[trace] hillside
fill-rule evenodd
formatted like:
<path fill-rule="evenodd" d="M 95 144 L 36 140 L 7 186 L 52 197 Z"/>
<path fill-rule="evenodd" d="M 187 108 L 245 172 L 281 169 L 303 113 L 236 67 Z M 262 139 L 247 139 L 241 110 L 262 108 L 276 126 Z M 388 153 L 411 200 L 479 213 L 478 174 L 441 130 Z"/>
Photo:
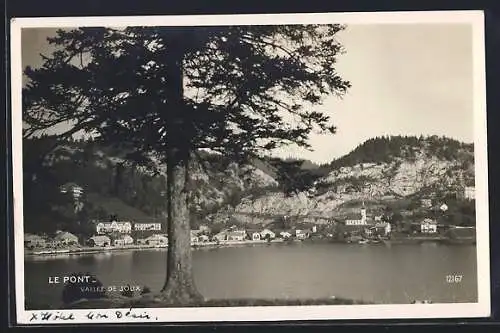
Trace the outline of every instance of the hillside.
<path fill-rule="evenodd" d="M 194 165 L 190 172 L 192 183 L 192 224 L 207 223 L 217 224 L 234 223 L 267 224 L 286 216 L 293 216 L 317 223 L 323 223 L 333 218 L 339 218 L 357 211 L 363 201 L 369 208 L 369 215 L 381 214 L 389 207 L 400 210 L 417 209 L 421 198 L 431 198 L 456 202 L 457 207 L 454 211 L 459 214 L 463 205 L 455 198 L 463 191 L 463 187 L 474 183 L 473 147 L 450 139 L 434 137 L 399 137 L 372 138 L 349 153 L 327 165 L 319 166 L 309 161 L 271 158 L 263 161 L 255 160 L 249 165 L 239 165 L 215 156 L 206 155 L 207 163 Z M 144 220 L 164 220 L 166 203 L 165 195 L 166 177 L 164 167 L 157 161 L 153 161 L 155 172 L 148 168 L 126 162 L 123 153 L 91 142 L 69 141 L 47 157 L 40 168 L 38 157 L 50 138 L 26 141 L 24 146 L 25 206 L 31 208 L 25 211 L 26 230 L 31 232 L 42 231 L 52 232 L 59 227 L 69 230 L 89 230 L 91 219 L 108 219 L 113 215 L 121 219 Z M 69 197 L 60 194 L 59 187 L 67 183 L 74 183 L 82 187 L 84 195 L 79 199 L 81 207 L 75 210 Z"/>
<path fill-rule="evenodd" d="M 454 198 L 462 193 L 464 187 L 474 185 L 473 147 L 450 139 L 434 137 L 425 138 L 407 137 L 388 137 L 369 140 L 341 158 L 321 168 L 326 175 L 315 180 L 314 185 L 309 189 L 290 196 L 277 192 L 268 193 L 258 198 L 245 200 L 236 209 L 236 214 L 244 221 L 255 221 L 254 214 L 264 216 L 262 223 L 269 222 L 269 215 L 309 216 L 311 220 L 321 223 L 326 218 L 335 218 L 344 216 L 347 212 L 342 206 L 346 202 L 358 202 L 357 210 L 363 201 L 382 202 L 374 206 L 382 206 L 409 198 L 411 199 L 408 204 L 402 205 L 401 209 L 417 209 L 421 198 L 434 198 L 436 202 L 450 197 Z M 373 215 L 382 213 L 381 209 L 374 207 Z"/>
<path fill-rule="evenodd" d="M 121 219 L 146 221 L 157 220 L 164 221 L 166 206 L 166 169 L 159 163 L 153 160 L 153 169 L 126 162 L 122 152 L 90 142 L 68 141 L 46 157 L 42 166 L 39 165 L 38 152 L 44 151 L 44 147 L 50 146 L 49 137 L 25 142 L 24 157 L 24 169 L 25 207 L 33 208 L 25 211 L 25 230 L 32 232 L 43 231 L 52 232 L 59 228 L 69 230 L 78 229 L 85 223 L 85 229 L 92 228 L 87 224 L 92 219 L 107 220 L 113 216 Z M 197 163 L 190 172 L 192 183 L 192 204 L 191 209 L 194 222 L 217 210 L 224 205 L 239 202 L 239 195 L 255 189 L 277 186 L 277 182 L 261 169 L 251 166 L 239 166 L 233 163 L 221 163 L 220 158 L 214 158 L 204 167 Z M 68 183 L 73 183 L 83 188 L 83 195 L 79 200 L 82 206 L 78 212 L 74 210 L 72 197 L 60 193 L 60 187 Z"/>

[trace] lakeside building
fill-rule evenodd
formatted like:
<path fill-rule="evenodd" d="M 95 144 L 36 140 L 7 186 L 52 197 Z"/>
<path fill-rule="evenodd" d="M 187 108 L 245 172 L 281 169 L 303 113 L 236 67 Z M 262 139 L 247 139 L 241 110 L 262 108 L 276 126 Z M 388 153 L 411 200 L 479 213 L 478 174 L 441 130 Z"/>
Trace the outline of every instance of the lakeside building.
<path fill-rule="evenodd" d="M 223 241 L 227 240 L 227 234 L 228 232 L 224 230 L 218 233 L 213 236 L 213 239 L 217 241 Z"/>
<path fill-rule="evenodd" d="M 96 224 L 96 230 L 97 234 L 101 234 L 99 235 L 110 233 L 126 233 L 128 234 L 132 232 L 132 223 L 130 222 L 123 222 L 114 221 L 110 222 L 100 222 Z"/>
<path fill-rule="evenodd" d="M 296 229 L 295 231 L 295 235 L 296 239 L 303 240 L 308 238 L 309 236 L 309 232 L 306 230 Z"/>
<path fill-rule="evenodd" d="M 134 223 L 133 226 L 134 231 L 161 231 L 162 227 L 161 223 L 147 223 L 137 222 L 139 223 Z"/>
<path fill-rule="evenodd" d="M 420 229 L 421 233 L 426 233 L 430 234 L 438 232 L 437 231 L 437 222 L 434 220 L 427 218 L 420 223 Z"/>
<path fill-rule="evenodd" d="M 227 240 L 234 241 L 241 241 L 245 240 L 246 236 L 246 231 L 244 230 L 232 230 L 234 231 L 230 231 L 227 235 Z"/>
<path fill-rule="evenodd" d="M 276 234 L 272 231 L 269 229 L 265 229 L 260 232 L 260 238 L 263 239 L 269 238 L 270 239 L 274 239 L 276 236 Z"/>
<path fill-rule="evenodd" d="M 284 239 L 288 239 L 292 237 L 292 234 L 291 233 L 286 231 L 282 231 L 281 233 L 280 231 L 280 236 Z"/>
<path fill-rule="evenodd" d="M 345 225 L 349 226 L 350 225 L 363 226 L 368 224 L 367 222 L 367 218 L 366 209 L 364 206 L 364 202 L 363 205 L 360 211 L 360 214 L 355 216 L 349 216 L 345 221 Z"/>
<path fill-rule="evenodd" d="M 198 242 L 209 242 L 210 240 L 209 236 L 205 234 L 202 234 L 198 236 Z"/>
<path fill-rule="evenodd" d="M 253 229 L 251 230 L 247 229 L 248 238 L 252 240 L 253 241 L 260 241 L 261 239 L 261 233 L 257 230 Z"/>
<path fill-rule="evenodd" d="M 214 240 L 219 241 L 242 241 L 246 239 L 247 232 L 244 230 L 239 230 L 235 229 L 235 225 L 228 230 L 223 230 L 215 235 L 213 237 Z"/>
<path fill-rule="evenodd" d="M 84 188 L 74 183 L 66 183 L 59 188 L 61 193 L 68 193 L 72 195 L 75 200 L 77 200 L 81 198 L 84 192 Z"/>
<path fill-rule="evenodd" d="M 134 244 L 134 239 L 129 235 L 124 235 L 115 239 L 114 238 L 113 245 L 116 246 L 125 246 Z"/>
<path fill-rule="evenodd" d="M 392 228 L 390 223 L 386 222 L 377 222 L 374 226 L 373 228 L 376 232 L 377 234 L 381 234 L 385 236 L 387 236 L 391 234 Z"/>
<path fill-rule="evenodd" d="M 28 248 L 45 247 L 47 243 L 45 239 L 42 237 L 37 235 L 31 234 L 25 234 L 24 237 L 24 246 Z"/>
<path fill-rule="evenodd" d="M 138 240 L 138 243 L 147 245 L 158 246 L 164 246 L 168 245 L 168 238 L 164 235 L 159 234 L 155 234 L 150 236 L 145 239 Z"/>
<path fill-rule="evenodd" d="M 465 199 L 470 200 L 474 200 L 475 198 L 475 187 L 473 186 L 467 186 L 464 188 L 464 192 L 463 194 Z"/>
<path fill-rule="evenodd" d="M 111 240 L 108 236 L 102 235 L 98 235 L 90 238 L 87 242 L 89 246 L 98 247 L 103 247 L 110 246 L 111 244 Z"/>
<path fill-rule="evenodd" d="M 59 231 L 54 238 L 54 240 L 56 244 L 69 245 L 74 245 L 79 244 L 79 238 L 76 236 L 68 232 L 65 232 Z"/>
<path fill-rule="evenodd" d="M 190 239 L 191 243 L 195 243 L 199 242 L 198 231 L 196 230 L 191 230 L 190 233 Z"/>

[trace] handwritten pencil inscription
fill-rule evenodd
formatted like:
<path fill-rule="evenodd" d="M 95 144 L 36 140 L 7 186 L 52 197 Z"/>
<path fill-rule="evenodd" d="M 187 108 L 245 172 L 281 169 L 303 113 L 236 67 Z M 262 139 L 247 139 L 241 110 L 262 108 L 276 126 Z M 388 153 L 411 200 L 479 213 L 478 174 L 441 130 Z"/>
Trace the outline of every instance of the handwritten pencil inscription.
<path fill-rule="evenodd" d="M 40 322 L 75 321 L 80 319 L 84 320 L 97 321 L 109 320 L 111 322 L 118 320 L 129 319 L 137 319 L 147 321 L 158 320 L 158 317 L 151 315 L 148 311 L 130 308 L 126 310 L 117 310 L 99 311 L 93 310 L 80 314 L 75 314 L 74 312 L 52 311 L 31 312 L 30 322 Z"/>

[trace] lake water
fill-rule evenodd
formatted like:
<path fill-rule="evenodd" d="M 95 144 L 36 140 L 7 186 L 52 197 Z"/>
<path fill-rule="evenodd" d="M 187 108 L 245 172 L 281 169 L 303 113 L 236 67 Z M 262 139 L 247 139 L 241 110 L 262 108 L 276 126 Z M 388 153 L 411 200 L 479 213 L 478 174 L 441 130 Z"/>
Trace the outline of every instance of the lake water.
<path fill-rule="evenodd" d="M 476 246 L 453 246 L 428 243 L 417 245 L 365 245 L 296 243 L 288 244 L 259 245 L 242 247 L 210 249 L 198 249 L 193 251 L 195 281 L 201 293 L 207 298 L 327 298 L 333 296 L 379 303 L 408 303 L 415 299 L 429 299 L 436 303 L 445 302 L 477 302 Z M 31 257 L 25 259 L 25 292 L 28 308 L 50 307 L 58 306 L 61 301 L 62 285 L 48 284 L 49 276 L 62 276 L 77 272 L 89 272 L 96 275 L 105 285 L 129 285 L 147 286 L 154 291 L 159 291 L 163 285 L 166 269 L 166 249 L 55 257 Z M 461 283 L 450 283 L 446 281 L 446 275 L 462 274 Z"/>

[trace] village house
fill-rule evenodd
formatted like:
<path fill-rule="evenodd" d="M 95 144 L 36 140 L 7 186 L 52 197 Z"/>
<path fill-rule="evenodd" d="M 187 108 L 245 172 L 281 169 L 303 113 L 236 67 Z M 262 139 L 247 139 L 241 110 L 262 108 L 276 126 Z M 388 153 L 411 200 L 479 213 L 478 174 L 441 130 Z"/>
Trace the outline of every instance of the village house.
<path fill-rule="evenodd" d="M 260 238 L 263 239 L 274 239 L 276 236 L 276 234 L 272 231 L 269 229 L 265 229 L 260 232 Z"/>
<path fill-rule="evenodd" d="M 210 240 L 209 236 L 205 234 L 202 234 L 198 236 L 198 242 L 208 242 Z"/>
<path fill-rule="evenodd" d="M 200 242 L 199 241 L 198 232 L 198 230 L 191 230 L 190 233 L 191 244 L 196 243 Z"/>
<path fill-rule="evenodd" d="M 168 245 L 168 239 L 165 235 L 155 234 L 146 238 L 144 241 L 145 244 L 155 246 L 164 246 Z"/>
<path fill-rule="evenodd" d="M 65 194 L 68 193 L 72 195 L 75 200 L 77 200 L 82 196 L 84 191 L 82 187 L 74 183 L 66 183 L 60 187 L 60 192 Z"/>
<path fill-rule="evenodd" d="M 131 233 L 132 229 L 132 223 L 128 222 L 121 222 L 113 221 L 111 222 L 100 222 L 96 224 L 96 230 L 97 234 L 101 234 L 99 235 L 110 233 Z"/>
<path fill-rule="evenodd" d="M 464 189 L 464 198 L 468 200 L 474 200 L 475 198 L 475 187 L 473 186 L 466 186 Z"/>
<path fill-rule="evenodd" d="M 228 238 L 228 231 L 224 230 L 223 230 L 213 236 L 213 239 L 217 241 L 226 241 Z"/>
<path fill-rule="evenodd" d="M 246 236 L 246 232 L 243 230 L 233 230 L 227 233 L 227 240 L 232 241 L 241 241 L 245 240 Z"/>
<path fill-rule="evenodd" d="M 292 234 L 291 233 L 286 231 L 281 231 L 279 235 L 282 237 L 280 238 L 287 239 L 288 239 L 292 237 Z"/>
<path fill-rule="evenodd" d="M 252 240 L 253 241 L 260 241 L 261 239 L 261 235 L 259 231 L 254 229 L 253 230 L 249 230 L 247 229 L 248 238 Z"/>
<path fill-rule="evenodd" d="M 24 237 L 24 244 L 26 248 L 41 248 L 46 247 L 46 240 L 40 236 L 32 234 L 25 234 Z"/>
<path fill-rule="evenodd" d="M 88 243 L 89 246 L 100 247 L 106 247 L 111 245 L 111 240 L 108 236 L 102 235 L 98 235 L 90 238 L 87 243 Z"/>
<path fill-rule="evenodd" d="M 378 222 L 374 225 L 374 229 L 376 233 L 376 234 L 381 235 L 388 236 L 391 232 L 391 224 L 387 222 Z"/>
<path fill-rule="evenodd" d="M 302 240 L 308 238 L 309 236 L 309 232 L 308 234 L 307 230 L 296 229 L 295 231 L 295 235 L 296 239 Z"/>
<path fill-rule="evenodd" d="M 423 233 L 429 233 L 429 234 L 438 232 L 437 231 L 437 225 L 436 221 L 428 218 L 427 218 L 423 220 L 420 225 L 420 232 Z"/>
<path fill-rule="evenodd" d="M 134 244 L 134 239 L 129 235 L 124 235 L 115 239 L 114 238 L 113 245 L 116 246 L 125 246 Z"/>
<path fill-rule="evenodd" d="M 68 232 L 58 232 L 54 238 L 54 240 L 56 244 L 67 245 L 75 245 L 79 243 L 79 241 L 78 237 Z"/>
<path fill-rule="evenodd" d="M 161 223 L 134 223 L 134 230 L 137 231 L 161 231 Z"/>
<path fill-rule="evenodd" d="M 349 216 L 345 221 L 345 225 L 349 226 L 350 225 L 361 225 L 361 226 L 369 224 L 367 222 L 366 208 L 363 206 L 360 211 L 360 214 L 355 216 Z"/>
<path fill-rule="evenodd" d="M 201 232 L 199 233 L 206 234 L 210 234 L 211 232 L 211 230 L 209 226 L 205 225 L 200 225 L 198 229 Z"/>

